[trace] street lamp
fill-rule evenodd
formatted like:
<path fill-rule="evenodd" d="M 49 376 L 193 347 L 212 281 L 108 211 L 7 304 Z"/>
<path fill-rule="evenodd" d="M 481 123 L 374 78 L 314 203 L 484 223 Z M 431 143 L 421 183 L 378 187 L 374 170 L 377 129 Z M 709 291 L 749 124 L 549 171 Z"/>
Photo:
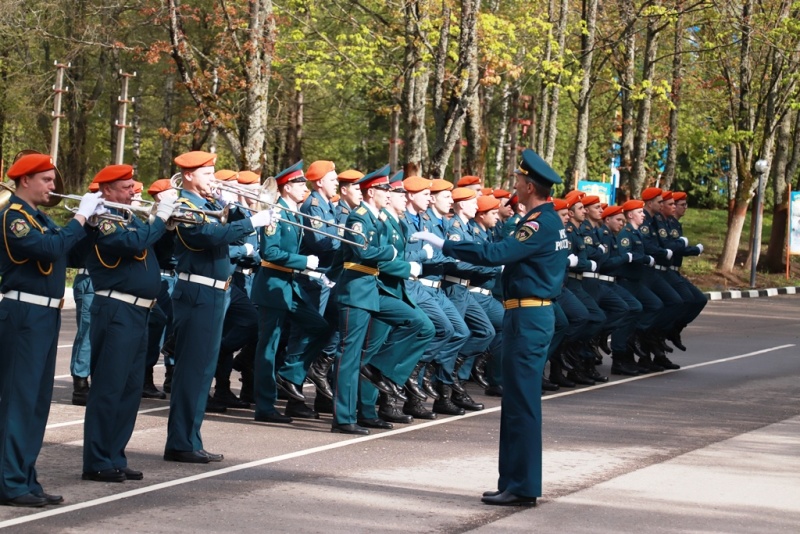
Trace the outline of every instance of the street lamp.
<path fill-rule="evenodd" d="M 763 197 L 763 184 L 764 176 L 768 170 L 768 163 L 765 159 L 760 159 L 755 162 L 755 170 L 758 178 L 757 193 L 755 200 L 756 202 L 755 206 L 754 233 L 751 255 L 750 285 L 751 289 L 756 287 L 756 272 L 761 244 L 761 224 Z"/>

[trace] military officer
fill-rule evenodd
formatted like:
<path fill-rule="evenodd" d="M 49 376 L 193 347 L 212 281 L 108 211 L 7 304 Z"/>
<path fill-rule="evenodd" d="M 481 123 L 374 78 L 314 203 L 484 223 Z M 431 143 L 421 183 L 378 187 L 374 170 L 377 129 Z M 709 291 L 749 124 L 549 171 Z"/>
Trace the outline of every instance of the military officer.
<path fill-rule="evenodd" d="M 483 502 L 492 505 L 534 505 L 542 492 L 541 409 L 541 378 L 554 328 L 554 314 L 551 303 L 560 291 L 570 247 L 565 230 L 547 199 L 553 184 L 562 182 L 560 178 L 533 150 L 525 149 L 517 175 L 516 188 L 521 203 L 530 209 L 519 223 L 514 238 L 486 244 L 445 241 L 443 247 L 444 253 L 474 264 L 505 265 L 503 276 L 505 303 L 503 349 L 503 388 L 500 442 L 498 490 L 484 493 Z M 422 233 L 415 236 L 441 246 L 443 242 L 434 235 Z"/>
<path fill-rule="evenodd" d="M 183 223 L 176 228 L 177 241 L 176 250 L 178 281 L 172 294 L 175 338 L 175 366 L 170 403 L 167 437 L 164 460 L 193 463 L 204 463 L 223 460 L 222 455 L 205 451 L 200 433 L 206 403 L 220 348 L 224 315 L 229 301 L 229 288 L 231 267 L 228 245 L 258 229 L 272 223 L 272 211 L 266 210 L 245 219 L 224 225 L 211 215 L 197 214 L 195 224 Z M 179 202 L 182 207 L 215 211 L 220 210 L 220 204 L 210 199 L 216 155 L 200 151 L 194 151 L 175 157 L 175 162 L 181 169 L 183 188 L 180 193 Z"/>
<path fill-rule="evenodd" d="M 156 221 L 147 225 L 134 216 L 126 223 L 104 219 L 99 223 L 94 250 L 86 260 L 95 290 L 92 306 L 91 349 L 91 368 L 92 386 L 87 403 L 84 430 L 82 479 L 105 482 L 119 482 L 142 479 L 144 474 L 128 467 L 125 450 L 135 425 L 144 379 L 148 316 L 159 292 L 161 283 L 157 260 L 153 246 L 166 231 L 165 223 L 174 212 L 174 200 L 159 202 Z M 100 191 L 106 201 L 130 205 L 134 197 L 133 166 L 119 164 L 107 166 L 96 174 L 94 181 L 100 185 Z M 112 215 L 125 215 L 112 209 Z"/>
<path fill-rule="evenodd" d="M 84 195 L 74 217 L 61 229 L 37 207 L 50 204 L 50 194 L 56 188 L 57 172 L 50 155 L 31 153 L 20 156 L 8 170 L 7 175 L 15 184 L 15 193 L 10 196 L 8 207 L 1 212 L 4 245 L 0 251 L 0 294 L 0 337 L 4 344 L 0 364 L 0 504 L 24 507 L 38 507 L 63 502 L 63 496 L 46 494 L 37 479 L 35 464 L 42 445 L 53 391 L 57 345 L 66 276 L 67 252 L 80 241 L 88 238 L 84 225 L 89 217 L 102 210 L 102 201 L 99 194 Z"/>

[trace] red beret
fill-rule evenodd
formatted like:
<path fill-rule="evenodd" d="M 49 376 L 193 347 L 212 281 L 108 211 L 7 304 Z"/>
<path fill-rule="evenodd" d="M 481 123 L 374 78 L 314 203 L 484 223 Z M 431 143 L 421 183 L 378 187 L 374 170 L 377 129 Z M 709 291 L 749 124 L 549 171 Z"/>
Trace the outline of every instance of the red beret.
<path fill-rule="evenodd" d="M 598 196 L 592 195 L 587 195 L 582 198 L 581 202 L 582 202 L 584 206 L 589 206 L 600 202 L 600 198 Z"/>
<path fill-rule="evenodd" d="M 237 180 L 239 173 L 233 170 L 227 169 L 222 169 L 214 172 L 215 179 L 219 181 L 232 181 Z"/>
<path fill-rule="evenodd" d="M 573 190 L 566 194 L 563 200 L 567 200 L 568 207 L 571 207 L 578 202 L 582 200 L 582 198 L 587 195 L 582 191 L 577 190 Z"/>
<path fill-rule="evenodd" d="M 99 184 L 94 182 L 91 182 L 88 187 L 89 192 L 95 192 L 99 191 Z"/>
<path fill-rule="evenodd" d="M 485 187 L 481 189 L 481 194 L 485 196 L 489 196 L 493 194 L 493 189 L 489 187 Z"/>
<path fill-rule="evenodd" d="M 160 179 L 153 182 L 149 187 L 147 191 L 151 196 L 168 190 L 173 189 L 173 185 L 169 179 Z"/>
<path fill-rule="evenodd" d="M 566 200 L 562 199 L 557 199 L 557 198 L 552 200 L 553 205 L 555 211 L 560 211 L 568 208 L 569 206 L 568 202 Z"/>
<path fill-rule="evenodd" d="M 238 183 L 245 185 L 258 184 L 260 183 L 260 178 L 258 174 L 252 171 L 245 170 L 239 172 L 237 179 Z"/>
<path fill-rule="evenodd" d="M 672 198 L 676 201 L 685 200 L 687 199 L 687 193 L 683 192 L 673 192 L 672 194 Z"/>
<path fill-rule="evenodd" d="M 624 212 L 630 211 L 644 207 L 644 202 L 641 200 L 627 200 L 621 207 Z"/>
<path fill-rule="evenodd" d="M 331 203 L 335 203 L 339 201 L 341 198 L 342 197 L 338 194 L 335 194 L 331 199 Z"/>
<path fill-rule="evenodd" d="M 7 176 L 13 180 L 15 180 L 23 176 L 30 175 L 51 170 L 55 168 L 51 155 L 31 153 L 22 156 L 14 162 L 7 172 Z"/>
<path fill-rule="evenodd" d="M 494 189 L 492 193 L 492 195 L 496 198 L 500 199 L 504 198 L 508 198 L 512 197 L 510 192 L 503 189 Z"/>
<path fill-rule="evenodd" d="M 351 169 L 338 174 L 337 178 L 340 183 L 349 184 L 354 183 L 364 177 L 364 174 L 356 170 Z"/>
<path fill-rule="evenodd" d="M 468 200 L 476 198 L 477 194 L 475 190 L 463 187 L 458 187 L 453 190 L 452 195 L 453 201 L 456 202 Z"/>
<path fill-rule="evenodd" d="M 403 180 L 403 184 L 406 191 L 410 193 L 416 193 L 431 188 L 432 184 L 431 180 L 425 179 L 418 176 L 411 176 Z"/>
<path fill-rule="evenodd" d="M 93 182 L 98 184 L 114 182 L 115 181 L 132 179 L 134 172 L 132 165 L 122 164 L 119 165 L 110 165 L 100 170 L 94 177 Z"/>
<path fill-rule="evenodd" d="M 662 191 L 662 200 L 665 200 L 674 199 L 674 197 L 673 192 L 669 191 Z"/>
<path fill-rule="evenodd" d="M 457 183 L 457 187 L 464 187 L 470 185 L 481 184 L 481 179 L 477 176 L 467 175 L 460 178 Z"/>
<path fill-rule="evenodd" d="M 320 160 L 312 163 L 305 174 L 306 179 L 310 181 L 316 181 L 321 179 L 331 172 L 335 172 L 335 165 L 332 161 Z"/>
<path fill-rule="evenodd" d="M 200 151 L 192 151 L 180 155 L 174 158 L 174 163 L 183 169 L 192 169 L 209 166 L 215 166 L 216 154 Z"/>
<path fill-rule="evenodd" d="M 477 198 L 477 203 L 478 205 L 477 212 L 485 212 L 493 210 L 499 208 L 500 200 L 491 195 L 485 195 Z"/>
<path fill-rule="evenodd" d="M 662 189 L 654 187 L 650 187 L 645 189 L 642 193 L 642 200 L 647 201 L 651 200 L 656 197 L 660 196 L 662 193 Z"/>
<path fill-rule="evenodd" d="M 143 190 L 144 183 L 138 181 L 134 181 L 134 193 L 136 194 L 140 194 Z"/>
<path fill-rule="evenodd" d="M 623 206 L 607 206 L 602 213 L 602 218 L 608 217 L 622 213 L 623 209 Z"/>
<path fill-rule="evenodd" d="M 433 179 L 431 186 L 431 193 L 437 193 L 443 191 L 449 191 L 455 189 L 452 183 L 446 180 L 442 179 Z"/>

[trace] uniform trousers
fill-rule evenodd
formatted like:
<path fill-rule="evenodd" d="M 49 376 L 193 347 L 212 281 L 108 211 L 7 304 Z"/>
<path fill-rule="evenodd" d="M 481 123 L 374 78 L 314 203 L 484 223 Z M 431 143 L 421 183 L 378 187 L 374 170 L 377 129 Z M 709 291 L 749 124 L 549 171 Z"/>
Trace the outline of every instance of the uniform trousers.
<path fill-rule="evenodd" d="M 233 353 L 251 343 L 256 345 L 258 337 L 258 324 L 259 320 L 258 311 L 243 288 L 233 283 L 230 288 L 230 302 L 226 311 L 223 326 L 223 332 L 220 347 L 220 354 L 215 375 L 216 381 L 225 383 L 229 382 L 233 364 Z"/>
<path fill-rule="evenodd" d="M 662 308 L 653 326 L 654 330 L 665 334 L 671 331 L 684 314 L 683 307 L 684 303 L 680 295 L 670 284 L 667 277 L 667 272 L 659 271 L 649 269 L 643 281 L 662 303 Z"/>
<path fill-rule="evenodd" d="M 702 312 L 708 301 L 706 295 L 684 277 L 675 271 L 671 270 L 665 273 L 665 277 L 670 286 L 679 294 L 683 302 L 682 310 L 683 314 L 674 322 L 674 328 L 680 331 L 690 323 Z"/>
<path fill-rule="evenodd" d="M 160 290 L 156 300 L 156 305 L 151 311 L 148 321 L 148 328 L 147 345 L 145 367 L 150 368 L 154 367 L 158 362 L 160 351 L 165 339 L 171 334 L 173 326 L 173 315 L 171 295 L 177 279 L 175 276 L 166 276 L 162 275 Z M 165 358 L 165 365 L 174 365 L 174 358 Z"/>
<path fill-rule="evenodd" d="M 91 322 L 91 314 L 90 310 L 94 295 L 94 291 L 91 280 L 88 274 L 78 274 L 73 281 L 73 298 L 75 302 L 77 328 L 75 337 L 73 342 L 70 366 L 70 372 L 73 377 L 89 377 L 91 352 L 89 330 Z"/>
<path fill-rule="evenodd" d="M 449 283 L 444 290 L 445 295 L 449 298 L 466 323 L 471 335 L 460 351 L 460 355 L 467 359 L 459 369 L 458 375 L 461 380 L 465 380 L 469 378 L 475 357 L 487 350 L 495 335 L 495 330 L 486 312 L 478 303 L 472 294 L 462 285 Z"/>
<path fill-rule="evenodd" d="M 84 429 L 83 470 L 89 472 L 128 467 L 125 449 L 134 429 L 143 386 L 149 309 L 101 296 L 95 296 L 92 308 L 91 344 L 92 348 L 91 363 L 92 386 L 87 400 Z"/>
<path fill-rule="evenodd" d="M 504 310 L 501 302 L 496 299 L 491 295 L 486 295 L 479 293 L 473 293 L 474 298 L 478 304 L 486 313 L 495 331 L 495 335 L 492 339 L 487 349 L 490 355 L 487 365 L 488 365 L 485 375 L 488 383 L 493 386 L 498 386 L 502 385 L 502 346 L 503 330 Z"/>
<path fill-rule="evenodd" d="M 643 305 L 624 287 L 617 283 L 605 282 L 609 287 L 620 299 L 624 301 L 629 311 L 630 317 L 630 321 L 623 322 L 620 326 L 611 332 L 611 342 L 610 347 L 613 353 L 623 354 L 627 349 L 627 345 L 628 341 L 635 331 L 637 322 L 643 311 Z"/>
<path fill-rule="evenodd" d="M 635 280 L 624 278 L 618 278 L 617 283 L 626 290 L 641 304 L 642 310 L 635 322 L 635 331 L 644 332 L 654 327 L 663 308 L 663 303 L 649 288 L 647 284 L 644 280 Z"/>

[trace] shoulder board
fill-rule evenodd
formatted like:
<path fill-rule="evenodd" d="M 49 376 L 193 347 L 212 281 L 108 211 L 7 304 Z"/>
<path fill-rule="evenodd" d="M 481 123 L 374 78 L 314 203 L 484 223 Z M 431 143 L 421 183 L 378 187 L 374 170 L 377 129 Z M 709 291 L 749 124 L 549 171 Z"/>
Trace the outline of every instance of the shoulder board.
<path fill-rule="evenodd" d="M 452 222 L 452 226 L 456 228 L 460 228 L 461 226 L 461 225 L 460 221 L 457 220 Z"/>
<path fill-rule="evenodd" d="M 319 203 L 316 197 L 312 197 L 311 200 L 310 204 L 313 206 L 318 207 L 319 205 Z"/>
<path fill-rule="evenodd" d="M 420 215 L 425 221 L 430 220 L 430 218 L 428 214 L 427 213 L 423 213 Z"/>
<path fill-rule="evenodd" d="M 344 207 L 341 207 L 342 213 L 346 214 L 350 213 L 350 209 L 346 207 L 342 206 Z"/>
<path fill-rule="evenodd" d="M 17 211 L 21 211 L 22 209 L 22 205 L 18 203 L 14 203 L 9 206 L 9 209 Z"/>
<path fill-rule="evenodd" d="M 363 206 L 356 209 L 355 213 L 356 213 L 359 215 L 364 215 L 366 214 L 368 210 L 364 207 Z"/>
<path fill-rule="evenodd" d="M 473 233 L 477 235 L 480 234 L 480 229 L 478 227 L 474 227 L 473 232 Z"/>
<path fill-rule="evenodd" d="M 609 235 L 609 231 L 606 229 L 607 230 L 603 230 L 603 234 L 605 235 Z"/>
<path fill-rule="evenodd" d="M 181 197 L 179 197 L 176 202 L 176 203 L 185 205 L 192 209 L 200 209 L 195 205 L 189 200 L 185 198 Z"/>
<path fill-rule="evenodd" d="M 569 233 L 571 233 L 573 230 L 573 226 L 570 225 L 566 227 L 566 231 Z"/>
<path fill-rule="evenodd" d="M 656 221 L 663 221 L 663 216 L 659 213 L 657 213 L 653 216 Z"/>

